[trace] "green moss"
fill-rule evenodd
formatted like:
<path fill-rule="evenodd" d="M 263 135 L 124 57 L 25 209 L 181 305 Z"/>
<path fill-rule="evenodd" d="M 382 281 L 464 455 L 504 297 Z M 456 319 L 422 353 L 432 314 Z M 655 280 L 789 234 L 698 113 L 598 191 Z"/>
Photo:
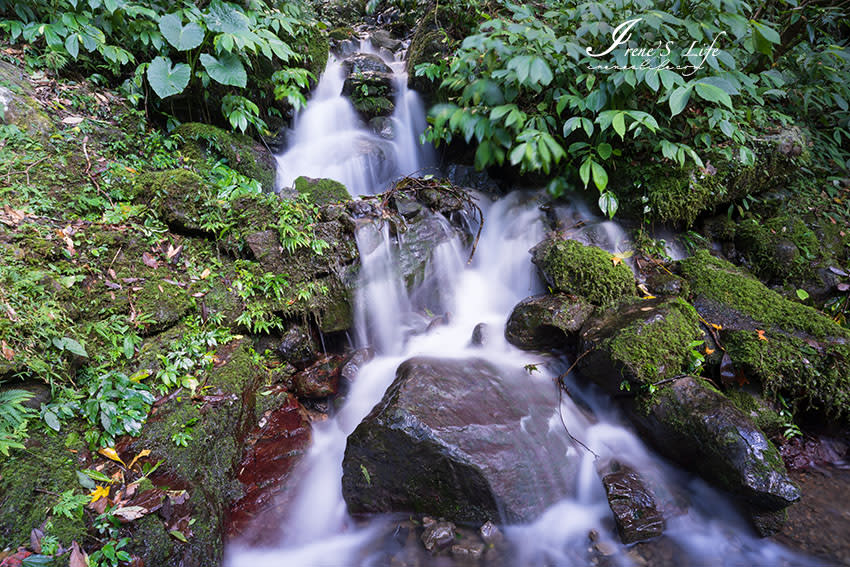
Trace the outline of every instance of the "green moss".
<path fill-rule="evenodd" d="M 689 279 L 693 293 L 734 311 L 727 316 L 746 323 L 751 329 L 723 330 L 723 342 L 734 363 L 741 366 L 747 374 L 759 378 L 766 393 L 773 394 L 782 392 L 802 401 L 810 408 L 824 410 L 828 415 L 848 417 L 850 413 L 850 333 L 815 309 L 786 299 L 726 261 L 713 257 L 707 251 L 700 251 L 694 256 L 681 262 L 683 274 Z M 765 331 L 766 340 L 760 340 L 755 327 Z"/>
<path fill-rule="evenodd" d="M 666 164 L 647 165 L 640 169 L 640 179 L 633 184 L 626 182 L 614 184 L 624 213 L 636 217 L 645 217 L 650 220 L 686 226 L 690 226 L 699 215 L 732 201 L 789 183 L 809 159 L 805 147 L 805 141 L 800 131 L 793 129 L 777 136 L 764 136 L 750 140 L 748 147 L 757 157 L 753 166 L 745 166 L 730 148 L 710 150 L 700 155 L 707 168 L 701 169 L 692 165 L 680 168 Z M 785 145 L 797 143 L 803 151 L 789 151 Z M 785 140 L 789 137 L 796 137 L 796 142 Z M 645 206 L 650 210 L 644 214 Z"/>
<path fill-rule="evenodd" d="M 350 27 L 338 27 L 333 29 L 328 33 L 328 37 L 333 40 L 338 41 L 342 41 L 351 38 L 355 35 L 355 31 Z"/>
<path fill-rule="evenodd" d="M 533 261 L 542 272 L 552 291 L 582 296 L 592 303 L 602 305 L 607 304 L 623 296 L 632 295 L 635 288 L 634 277 L 629 267 L 622 263 L 615 265 L 610 254 L 599 248 L 585 245 L 572 240 L 547 240 L 533 249 Z"/>
<path fill-rule="evenodd" d="M 318 79 L 326 67 L 330 48 L 327 36 L 317 27 L 314 27 L 309 29 L 309 34 L 305 42 L 306 50 L 305 54 L 308 62 L 307 69 Z"/>
<path fill-rule="evenodd" d="M 329 179 L 313 179 L 301 176 L 295 180 L 294 185 L 299 194 L 306 196 L 310 203 L 318 205 L 325 205 L 349 200 L 352 198 L 343 184 L 337 181 Z"/>
<path fill-rule="evenodd" d="M 738 224 L 734 237 L 736 248 L 743 256 L 749 268 L 762 279 L 775 280 L 781 283 L 790 281 L 799 284 L 815 275 L 810 261 L 821 255 L 820 261 L 831 262 L 828 250 L 821 250 L 816 234 L 798 217 L 783 216 L 770 219 L 762 223 L 752 219 L 746 220 Z"/>
<path fill-rule="evenodd" d="M 697 314 L 692 306 L 680 298 L 676 298 L 667 302 L 657 309 L 659 315 L 639 319 L 619 331 L 602 344 L 610 353 L 611 358 L 626 367 L 638 381 L 649 384 L 680 374 L 688 361 L 688 355 L 692 348 L 691 343 L 702 338 Z M 633 305 L 641 306 L 642 302 L 638 301 Z"/>
<path fill-rule="evenodd" d="M 152 280 L 147 282 L 137 294 L 135 300 L 135 308 L 141 314 L 148 317 L 147 332 L 151 334 L 160 332 L 173 326 L 177 323 L 188 313 L 193 309 L 194 304 L 187 291 L 176 285 L 160 280 Z"/>
<path fill-rule="evenodd" d="M 719 303 L 728 306 L 753 319 L 789 332 L 796 330 L 801 331 L 819 339 L 831 337 L 850 339 L 850 334 L 840 326 L 813 308 L 786 299 L 734 265 L 724 260 L 714 257 L 708 251 L 700 250 L 693 257 L 683 260 L 680 265 L 684 276 L 690 281 L 693 296 L 701 295 Z"/>
<path fill-rule="evenodd" d="M 187 142 L 193 142 L 195 146 L 184 146 L 184 151 L 189 157 L 202 158 L 206 153 L 218 159 L 225 159 L 230 167 L 243 175 L 259 181 L 266 190 L 274 190 L 276 176 L 275 163 L 273 158 L 267 150 L 249 137 L 241 134 L 230 133 L 222 129 L 211 125 L 199 123 L 184 123 L 174 131 Z"/>
<path fill-rule="evenodd" d="M 776 437 L 782 434 L 784 427 L 785 420 L 765 402 L 747 391 L 737 388 L 732 388 L 727 391 L 726 396 L 732 401 L 734 405 L 750 418 L 757 427 L 769 436 Z"/>
<path fill-rule="evenodd" d="M 13 547 L 28 544 L 31 530 L 40 526 L 45 520 L 49 520 L 51 526 L 49 533 L 56 536 L 65 547 L 73 541 L 83 542 L 87 531 L 84 516 L 72 519 L 52 514 L 52 508 L 59 500 L 58 495 L 67 490 L 74 490 L 82 494 L 76 475 L 77 466 L 72 451 L 85 449 L 79 441 L 83 436 L 74 432 L 72 425 L 68 424 L 63 429 L 63 435 L 40 432 L 32 434 L 25 450 L 16 450 L 0 462 L 0 541 L 5 545 Z M 71 439 L 70 447 L 66 447 L 66 439 Z"/>

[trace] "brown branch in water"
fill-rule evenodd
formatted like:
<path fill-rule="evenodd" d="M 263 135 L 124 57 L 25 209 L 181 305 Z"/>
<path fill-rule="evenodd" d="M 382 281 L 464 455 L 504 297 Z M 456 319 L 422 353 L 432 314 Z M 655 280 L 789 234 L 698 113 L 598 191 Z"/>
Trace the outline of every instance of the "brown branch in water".
<path fill-rule="evenodd" d="M 581 447 L 594 456 L 595 459 L 600 459 L 599 455 L 592 450 L 584 443 L 572 435 L 567 426 L 564 417 L 562 409 L 562 398 L 565 391 L 569 394 L 563 381 L 563 380 L 574 368 L 581 359 L 586 355 L 591 352 L 592 349 L 588 349 L 579 355 L 566 371 L 557 377 L 556 380 L 558 387 L 559 396 L 558 405 L 558 411 L 560 419 L 566 433 L 573 442 Z"/>

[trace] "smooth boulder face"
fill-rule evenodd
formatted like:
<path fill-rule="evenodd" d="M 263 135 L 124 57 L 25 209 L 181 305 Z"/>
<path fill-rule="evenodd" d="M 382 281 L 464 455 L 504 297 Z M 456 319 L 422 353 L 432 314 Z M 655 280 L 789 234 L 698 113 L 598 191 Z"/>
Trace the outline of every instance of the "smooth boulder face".
<path fill-rule="evenodd" d="M 618 470 L 605 475 L 602 480 L 621 540 L 624 544 L 628 544 L 647 540 L 661 535 L 665 528 L 665 522 L 662 514 L 658 511 L 654 495 L 638 473 L 628 467 L 620 466 Z"/>
<path fill-rule="evenodd" d="M 709 482 L 744 499 L 756 514 L 780 511 L 800 498 L 800 491 L 787 474 L 781 456 L 776 448 L 742 411 L 735 407 L 731 401 L 703 380 L 687 376 L 672 381 L 651 396 L 637 401 L 630 415 L 633 422 L 658 450 L 681 465 L 698 473 Z"/>
<path fill-rule="evenodd" d="M 557 387 L 549 382 L 538 382 L 520 370 L 506 371 L 478 358 L 452 360 L 418 357 L 407 360 L 398 369 L 396 378 L 382 400 L 348 438 L 343 465 L 342 491 L 351 513 L 413 512 L 432 515 L 456 522 L 480 525 L 487 521 L 515 523 L 533 520 L 548 506 L 572 493 L 579 457 L 569 458 L 570 447 L 562 432 L 548 426 L 557 406 Z"/>
<path fill-rule="evenodd" d="M 563 348 L 570 346 L 575 336 L 593 310 L 593 306 L 579 297 L 562 294 L 533 296 L 525 299 L 515 306 L 508 320 L 505 330 L 505 338 L 512 344 L 524 350 L 538 350 L 552 347 Z"/>

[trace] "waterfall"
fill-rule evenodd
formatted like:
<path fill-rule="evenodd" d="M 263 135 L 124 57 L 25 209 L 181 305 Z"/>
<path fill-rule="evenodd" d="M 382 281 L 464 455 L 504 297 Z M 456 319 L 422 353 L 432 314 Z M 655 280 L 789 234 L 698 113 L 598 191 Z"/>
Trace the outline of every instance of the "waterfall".
<path fill-rule="evenodd" d="M 546 228 L 540 206 L 542 192 L 514 192 L 496 201 L 477 196 L 486 222 L 471 265 L 467 265 L 469 248 L 459 237 L 447 238 L 434 249 L 424 275 L 415 289 L 406 289 L 397 267 L 405 242 L 378 219 L 363 219 L 355 234 L 362 262 L 356 302 L 357 343 L 374 347 L 376 358 L 363 366 L 351 386 L 344 406 L 331 418 L 313 424 L 313 445 L 294 472 L 294 497 L 284 520 L 285 534 L 277 547 L 261 549 L 229 545 L 226 562 L 229 567 L 385 565 L 376 553 L 391 524 L 389 517 L 357 522 L 348 515 L 341 487 L 342 463 L 347 437 L 381 399 L 400 363 L 413 356 L 426 355 L 448 358 L 482 357 L 496 365 L 517 369 L 531 364 L 541 371 L 529 374 L 526 388 L 552 388 L 552 381 L 564 368 L 564 362 L 516 349 L 505 341 L 502 331 L 513 306 L 528 295 L 544 292 L 527 251 L 544 237 Z M 568 389 L 588 412 L 566 394 L 544 417 L 552 434 L 564 436 L 566 428 L 604 461 L 614 458 L 631 466 L 658 486 L 677 486 L 685 495 L 687 510 L 669 518 L 666 536 L 676 554 L 675 564 L 805 564 L 782 547 L 756 538 L 724 496 L 659 459 L 623 423 L 611 401 L 567 377 Z M 417 139 L 424 125 L 422 105 L 399 74 L 396 110 L 392 120 L 397 124 L 395 140 L 386 140 L 366 129 L 341 93 L 341 63 L 332 59 L 308 107 L 297 116 L 289 150 L 279 157 L 279 185 L 286 186 L 299 175 L 335 178 L 357 195 L 379 192 L 392 177 L 420 168 L 429 158 Z M 564 444 L 581 459 L 573 496 L 556 503 L 532 524 L 504 527 L 514 555 L 504 562 L 510 565 L 576 565 L 587 559 L 588 533 L 594 529 L 608 546 L 622 553 L 626 548 L 609 538 L 611 514 L 592 454 L 568 442 Z M 626 251 L 625 231 L 616 223 L 595 217 L 579 204 L 568 204 L 555 215 L 570 226 L 564 226 L 570 237 L 617 252 Z M 472 331 L 481 322 L 495 330 L 484 347 L 470 347 Z M 422 324 L 428 311 L 452 314 L 443 325 L 431 327 Z M 625 552 L 611 560 L 619 564 L 632 563 Z M 361 150 L 380 145 L 383 157 Z M 674 500 L 669 494 L 661 497 L 662 505 Z M 454 564 L 449 556 L 440 565 Z"/>

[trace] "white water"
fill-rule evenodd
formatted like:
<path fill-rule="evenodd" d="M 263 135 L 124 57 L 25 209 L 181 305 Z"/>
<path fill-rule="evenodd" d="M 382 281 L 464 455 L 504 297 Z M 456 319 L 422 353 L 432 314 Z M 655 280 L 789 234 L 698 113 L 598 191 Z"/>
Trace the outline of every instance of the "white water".
<path fill-rule="evenodd" d="M 388 140 L 365 128 L 363 122 L 348 99 L 341 94 L 344 82 L 343 63 L 332 56 L 307 107 L 295 117 L 293 130 L 289 133 L 289 149 L 278 156 L 277 183 L 278 188 L 291 187 L 297 177 L 329 178 L 343 183 L 354 197 L 386 190 L 392 180 L 402 175 L 413 175 L 430 162 L 432 150 L 419 145 L 419 136 L 425 128 L 424 107 L 417 94 L 407 88 L 407 78 L 401 61 L 385 60 L 395 73 L 395 109 L 390 119 L 392 126 L 392 139 Z M 373 50 L 368 41 L 362 41 L 361 52 L 384 55 Z"/>
<path fill-rule="evenodd" d="M 592 420 L 565 394 L 559 408 L 552 378 L 564 369 L 565 361 L 549 359 L 515 349 L 504 340 L 502 330 L 512 307 L 526 296 L 543 291 L 527 252 L 546 233 L 536 194 L 515 192 L 495 202 L 479 199 L 486 222 L 472 265 L 465 265 L 469 251 L 457 237 L 440 245 L 433 253 L 423 286 L 439 282 L 439 299 L 416 300 L 429 295 L 406 290 L 396 270 L 397 246 L 385 224 L 363 224 L 356 234 L 363 264 L 358 288 L 356 320 L 358 343 L 374 347 L 378 355 L 361 369 L 349 392 L 345 406 L 331 419 L 313 424 L 313 445 L 292 476 L 299 480 L 284 524 L 284 536 L 277 547 L 259 550 L 230 545 L 227 555 L 228 567 L 243 567 L 385 565 L 387 559 L 376 552 L 392 519 L 381 518 L 359 525 L 348 516 L 341 489 L 342 461 L 347 437 L 375 405 L 394 378 L 397 366 L 411 356 L 480 357 L 514 370 L 532 363 L 542 370 L 529 376 L 527 387 L 554 393 L 549 423 L 551 435 L 564 435 L 561 417 L 571 433 L 600 455 L 601 462 L 614 458 L 635 468 L 656 487 L 659 504 L 680 506 L 683 514 L 668 519 L 667 535 L 674 545 L 674 562 L 695 565 L 765 565 L 805 563 L 776 545 L 756 538 L 727 500 L 700 481 L 665 464 L 621 423 L 616 410 L 607 399 L 571 382 L 568 390 L 593 410 Z M 618 553 L 614 562 L 625 565 L 633 563 L 611 531 L 611 514 L 592 454 L 577 448 L 569 450 L 581 458 L 573 496 L 556 503 L 532 524 L 505 528 L 516 555 L 508 563 L 515 565 L 586 565 L 589 531 L 596 530 Z M 282 182 L 299 174 L 333 178 L 352 183 L 358 193 L 372 193 L 383 189 L 375 168 L 357 171 L 357 155 L 344 164 L 318 150 L 322 147 L 347 147 L 341 140 L 374 140 L 374 135 L 363 130 L 339 95 L 338 63 L 332 62 L 307 110 L 299 117 L 290 151 L 280 157 Z M 625 234 L 615 222 L 588 222 L 590 214 L 576 205 L 560 212 L 559 218 L 575 217 L 578 225 L 570 229 L 571 236 L 622 253 Z M 474 326 L 483 322 L 493 331 L 483 349 L 468 346 Z M 424 332 L 427 310 L 437 314 L 450 313 L 449 323 Z M 412 114 L 401 115 L 402 129 L 417 133 Z M 399 98 L 414 98 L 401 87 Z M 400 140 L 393 151 L 401 152 Z"/>

